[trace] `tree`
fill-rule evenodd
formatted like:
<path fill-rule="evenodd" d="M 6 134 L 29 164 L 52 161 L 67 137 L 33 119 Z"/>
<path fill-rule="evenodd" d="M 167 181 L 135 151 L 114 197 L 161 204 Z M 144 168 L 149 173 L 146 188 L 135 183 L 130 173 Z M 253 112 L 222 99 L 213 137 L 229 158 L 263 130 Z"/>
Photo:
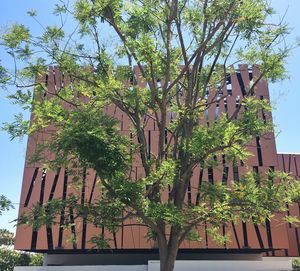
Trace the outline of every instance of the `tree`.
<path fill-rule="evenodd" d="M 8 245 L 13 245 L 14 243 L 14 234 L 9 231 L 5 229 L 0 229 L 0 246 L 3 245 L 10 246 Z"/>
<path fill-rule="evenodd" d="M 52 224 L 62 208 L 70 206 L 76 209 L 76 215 L 99 226 L 104 225 L 115 233 L 123 220 L 132 217 L 149 228 L 149 238 L 156 239 L 161 263 L 161 270 L 172 271 L 180 244 L 186 239 L 200 239 L 194 227 L 208 223 L 212 226 L 207 230 L 217 241 L 224 242 L 226 237 L 219 234 L 219 227 L 238 220 L 262 223 L 276 212 L 285 211 L 288 204 L 299 198 L 299 185 L 287 175 L 279 172 L 270 172 L 259 180 L 255 174 L 250 172 L 230 186 L 206 183 L 196 192 L 201 200 L 194 204 L 184 201 L 195 167 L 209 168 L 218 167 L 218 157 L 225 157 L 226 163 L 235 163 L 239 160 L 247 161 L 248 153 L 246 145 L 258 136 L 262 136 L 272 130 L 271 118 L 258 118 L 259 112 L 271 112 L 268 101 L 253 98 L 260 79 L 274 81 L 283 79 L 286 75 L 284 61 L 292 47 L 282 42 L 289 29 L 282 23 L 277 25 L 268 21 L 273 12 L 267 0 L 201 0 L 197 1 L 175 0 L 104 0 L 76 0 L 73 7 L 61 2 L 56 7 L 54 12 L 61 17 L 61 26 L 43 26 L 44 31 L 39 37 L 33 36 L 28 28 L 20 24 L 13 25 L 1 38 L 7 51 L 15 59 L 16 67 L 21 60 L 21 68 L 10 72 L 6 67 L 1 69 L 1 81 L 6 87 L 11 83 L 17 87 L 17 91 L 9 97 L 25 109 L 31 108 L 33 116 L 31 124 L 18 115 L 14 123 L 4 125 L 13 138 L 51 127 L 56 130 L 41 146 L 32 159 L 41 160 L 51 168 L 66 167 L 77 184 L 81 181 L 71 169 L 93 168 L 101 180 L 102 197 L 91 203 L 81 204 L 76 194 L 64 200 L 57 199 L 42 205 L 35 205 L 31 214 L 24 215 L 20 222 L 31 223 L 37 228 L 44 224 Z M 252 84 L 245 86 L 245 95 L 232 114 L 220 114 L 217 121 L 205 122 L 206 110 L 229 95 L 221 91 L 228 75 L 235 72 L 231 64 L 243 62 L 259 66 L 260 73 L 253 78 Z M 44 79 L 48 65 L 57 65 L 70 83 L 50 94 Z M 117 106 L 131 121 L 131 138 L 120 134 L 117 120 L 104 114 L 104 107 L 113 104 Z M 157 153 L 148 152 L 144 119 L 154 119 L 158 129 Z M 131 163 L 137 154 L 141 161 L 145 175 L 134 182 L 130 176 Z M 72 16 L 77 25 L 70 35 L 64 31 L 64 15 Z M 93 238 L 99 247 L 107 247 L 105 236 Z M 46 150 L 56 155 L 46 161 L 42 154 Z M 31 11 L 27 13 L 38 21 L 36 11 Z M 113 32 L 115 36 L 106 41 L 108 31 Z M 215 92 L 214 99 L 207 101 L 207 96 Z M 135 64 L 138 68 L 139 79 L 133 69 Z M 294 217 L 287 216 L 288 221 L 298 221 Z M 172 122 L 168 123 L 169 112 L 172 112 Z M 136 84 L 141 79 L 145 84 Z"/>
<path fill-rule="evenodd" d="M 38 266 L 42 265 L 43 261 L 43 254 L 28 253 L 17 251 L 10 248 L 14 243 L 14 233 L 13 233 L 8 230 L 4 229 L 0 229 L 0 270 L 5 271 L 13 271 L 14 267 L 17 266 Z"/>
<path fill-rule="evenodd" d="M 13 271 L 15 266 L 41 266 L 43 263 L 43 255 L 41 254 L 28 253 L 17 251 L 3 247 L 1 247 L 0 250 L 0 267 L 2 271 Z"/>
<path fill-rule="evenodd" d="M 13 208 L 13 206 L 10 200 L 6 197 L 3 195 L 1 195 L 0 198 L 0 214 L 1 216 L 3 211 L 7 211 L 12 208 Z"/>

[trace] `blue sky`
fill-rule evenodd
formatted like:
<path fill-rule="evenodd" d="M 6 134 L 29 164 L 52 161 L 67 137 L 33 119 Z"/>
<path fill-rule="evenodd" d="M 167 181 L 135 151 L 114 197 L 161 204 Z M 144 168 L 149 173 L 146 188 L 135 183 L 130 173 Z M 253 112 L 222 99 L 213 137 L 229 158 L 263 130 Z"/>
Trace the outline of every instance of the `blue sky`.
<path fill-rule="evenodd" d="M 287 67 L 290 77 L 289 79 L 269 86 L 272 100 L 275 106 L 273 113 L 274 121 L 277 127 L 277 135 L 276 140 L 278 152 L 287 152 L 300 153 L 299 133 L 300 131 L 299 121 L 300 111 L 297 113 L 300 108 L 300 50 L 298 48 L 288 60 Z M 0 218 L 0 228 L 6 228 L 14 231 L 13 223 L 8 223 L 16 218 L 20 194 L 27 140 L 19 141 L 10 141 L 8 135 L 0 130 L 0 195 L 5 193 L 15 204 L 16 209 L 5 213 Z M 53 5 L 55 1 L 51 0 L 12 0 L 1 2 L 0 29 L 0 33 L 10 24 L 16 22 L 20 22 L 32 28 L 38 33 L 40 28 L 33 20 L 26 15 L 26 12 L 31 9 L 37 10 L 39 19 L 42 23 L 48 24 L 55 20 L 51 12 Z M 287 11 L 285 19 L 293 30 L 291 35 L 288 39 L 289 42 L 300 36 L 300 22 L 299 18 L 300 0 L 272 0 L 272 5 L 278 13 L 274 18 L 279 20 L 282 15 Z M 13 114 L 19 112 L 18 108 L 10 104 L 4 97 L 9 93 L 0 90 L 0 124 L 7 121 L 11 121 Z M 0 49 L 0 58 L 3 64 L 9 60 Z"/>

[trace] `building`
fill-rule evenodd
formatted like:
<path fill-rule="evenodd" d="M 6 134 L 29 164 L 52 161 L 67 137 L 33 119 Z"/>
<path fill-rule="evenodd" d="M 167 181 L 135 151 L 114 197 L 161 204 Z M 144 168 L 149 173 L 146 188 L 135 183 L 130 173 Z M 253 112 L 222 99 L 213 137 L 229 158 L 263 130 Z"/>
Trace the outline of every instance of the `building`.
<path fill-rule="evenodd" d="M 65 229 L 59 226 L 65 217 L 64 210 L 62 210 L 59 223 L 50 227 L 43 226 L 37 231 L 25 225 L 19 225 L 17 229 L 15 247 L 22 250 L 47 253 L 46 263 L 51 265 L 56 264 L 61 264 L 60 259 L 64 258 L 64 264 L 74 265 L 97 263 L 108 264 L 118 259 L 119 263 L 130 264 L 143 264 L 148 260 L 157 259 L 157 250 L 153 241 L 147 241 L 145 237 L 146 227 L 139 225 L 124 226 L 114 234 L 108 233 L 105 228 L 96 228 L 92 225 L 76 220 L 72 215 L 69 219 L 75 223 L 71 228 Z M 300 250 L 299 229 L 289 224 L 284 224 L 276 218 L 262 226 L 242 223 L 224 228 L 224 232 L 229 232 L 233 240 L 222 248 L 206 235 L 201 243 L 189 241 L 184 241 L 179 254 L 179 259 L 213 259 L 217 257 L 221 259 L 256 259 L 261 252 L 266 256 L 300 256 Z M 66 198 L 70 192 L 70 179 L 65 169 L 61 168 L 58 172 L 47 171 L 39 164 L 31 164 L 26 160 L 20 204 L 20 214 L 36 203 L 42 204 L 55 198 Z M 251 168 L 259 173 L 263 173 L 270 169 L 277 169 L 285 171 L 298 178 L 300 173 L 300 155 L 277 153 L 274 134 L 270 133 L 262 138 L 258 137 L 248 148 L 255 156 L 250 157 L 246 164 Z M 215 120 L 221 111 L 233 112 L 237 103 L 241 100 L 245 92 L 245 86 L 249 85 L 254 76 L 259 74 L 258 68 L 254 66 L 250 68 L 246 65 L 240 65 L 235 73 L 227 76 L 222 91 L 230 95 L 228 97 L 208 109 L 206 115 L 207 120 Z M 194 172 L 191 187 L 198 187 L 202 181 L 209 181 L 220 180 L 224 183 L 235 181 L 247 170 L 244 164 L 241 160 L 238 165 L 230 165 L 224 164 L 220 170 L 195 168 Z M 92 202 L 99 194 L 97 187 L 98 178 L 93 170 L 87 170 L 84 174 L 85 184 L 82 188 L 82 199 L 86 202 Z M 50 67 L 49 72 L 45 78 L 49 91 L 62 88 L 66 80 L 57 68 Z M 120 121 L 120 132 L 129 136 L 130 130 L 129 121 L 124 113 L 114 106 L 108 106 L 105 110 L 106 114 L 113 116 Z M 110 249 L 95 250 L 89 241 L 92 236 L 101 232 L 111 237 Z M 158 133 L 154 120 L 148 119 L 146 127 L 147 138 L 149 148 L 155 148 Z M 47 129 L 29 138 L 28 140 L 26 159 L 35 151 L 37 142 L 41 142 L 47 135 Z M 268 87 L 266 81 L 262 81 L 257 84 L 256 99 L 269 99 Z M 142 177 L 142 169 L 138 158 L 133 164 L 134 178 Z M 197 195 L 193 189 L 189 189 L 187 197 L 192 202 L 197 202 Z M 298 204 L 289 207 L 290 214 L 300 216 Z M 139 86 L 145 84 L 139 75 L 139 71 L 136 67 L 135 72 Z M 71 235 L 76 237 L 76 243 L 68 241 Z M 172 121 L 172 113 L 170 113 L 168 121 Z"/>

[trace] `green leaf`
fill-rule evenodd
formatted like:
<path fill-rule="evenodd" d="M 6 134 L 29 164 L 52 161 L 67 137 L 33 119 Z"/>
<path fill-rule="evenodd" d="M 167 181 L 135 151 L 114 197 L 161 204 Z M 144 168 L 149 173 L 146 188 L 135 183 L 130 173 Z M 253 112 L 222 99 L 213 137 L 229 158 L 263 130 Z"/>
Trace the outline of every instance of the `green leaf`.
<path fill-rule="evenodd" d="M 13 24 L 6 33 L 2 35 L 2 39 L 5 46 L 9 48 L 15 49 L 16 48 L 23 42 L 28 42 L 30 37 L 29 29 L 24 26 L 25 25 L 19 24 Z"/>

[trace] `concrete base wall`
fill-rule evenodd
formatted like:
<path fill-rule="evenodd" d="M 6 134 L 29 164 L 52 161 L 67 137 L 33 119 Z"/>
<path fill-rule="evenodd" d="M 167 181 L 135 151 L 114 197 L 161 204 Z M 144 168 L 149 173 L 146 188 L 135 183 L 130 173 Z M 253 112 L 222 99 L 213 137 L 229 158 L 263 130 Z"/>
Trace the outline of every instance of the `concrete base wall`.
<path fill-rule="evenodd" d="M 267 257 L 269 258 L 264 258 L 260 261 L 253 261 L 237 260 L 233 261 L 231 260 L 225 261 L 221 260 L 213 261 L 176 261 L 175 267 L 174 271 L 220 271 L 284 271 L 288 271 L 292 270 L 291 262 L 291 258 L 275 258 Z M 159 271 L 159 261 L 149 261 L 147 265 L 109 265 L 105 266 L 101 265 L 95 266 L 52 266 L 30 267 L 15 267 L 14 271 Z"/>
<path fill-rule="evenodd" d="M 45 254 L 44 259 L 44 266 L 54 265 L 57 266 L 67 266 L 92 265 L 96 266 L 111 265 L 147 265 L 149 261 L 159 261 L 159 255 L 157 254 L 146 253 L 126 254 L 108 253 L 110 254 L 98 254 Z M 222 261 L 234 261 L 238 260 L 255 261 L 261 261 L 262 259 L 261 254 L 233 253 L 215 253 L 211 254 L 207 253 L 195 253 L 191 254 L 185 253 L 183 254 L 178 254 L 177 259 L 179 261 L 213 261 L 217 260 Z"/>
<path fill-rule="evenodd" d="M 148 271 L 148 267 L 144 265 L 145 266 L 51 266 L 31 267 L 16 267 L 15 266 L 14 271 Z"/>
<path fill-rule="evenodd" d="M 178 261 L 176 262 L 174 271 L 187 271 L 185 270 L 192 271 L 283 271 L 292 270 L 291 261 L 290 259 L 277 259 L 273 260 L 253 261 Z M 159 271 L 159 261 L 154 261 L 149 263 L 147 271 Z"/>

